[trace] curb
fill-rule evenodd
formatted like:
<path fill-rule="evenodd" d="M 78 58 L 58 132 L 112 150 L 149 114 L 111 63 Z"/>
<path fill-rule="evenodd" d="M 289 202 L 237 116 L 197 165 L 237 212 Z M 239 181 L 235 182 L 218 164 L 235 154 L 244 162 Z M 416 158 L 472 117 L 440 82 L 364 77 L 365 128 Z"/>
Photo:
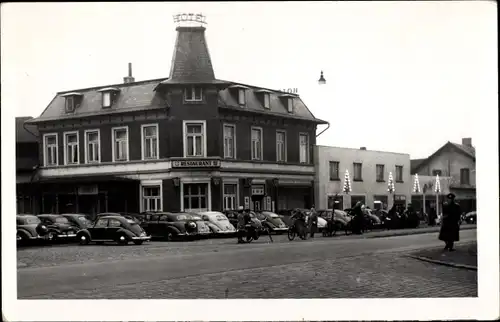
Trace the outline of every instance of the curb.
<path fill-rule="evenodd" d="M 386 234 L 370 236 L 366 236 L 365 238 L 380 238 L 397 237 L 402 236 L 413 235 L 429 233 L 435 233 L 440 231 L 440 229 L 434 229 L 436 230 L 431 230 L 421 231 L 423 230 L 409 231 L 406 232 L 404 231 L 392 234 Z M 469 226 L 467 227 L 461 227 L 460 231 L 476 229 L 478 228 L 475 226 Z"/>
<path fill-rule="evenodd" d="M 477 267 L 475 266 L 467 265 L 463 264 L 459 264 L 451 262 L 446 262 L 438 260 L 435 260 L 424 257 L 413 255 L 407 255 L 408 257 L 423 261 L 432 263 L 440 265 L 452 267 L 457 268 L 472 270 L 477 271 Z"/>

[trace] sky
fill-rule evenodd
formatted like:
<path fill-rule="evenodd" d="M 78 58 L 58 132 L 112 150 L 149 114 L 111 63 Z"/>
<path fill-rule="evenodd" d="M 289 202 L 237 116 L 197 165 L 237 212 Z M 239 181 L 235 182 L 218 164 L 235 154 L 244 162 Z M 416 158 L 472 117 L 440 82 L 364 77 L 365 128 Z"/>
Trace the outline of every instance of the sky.
<path fill-rule="evenodd" d="M 276 89 L 297 88 L 302 99 L 316 117 L 330 122 L 330 128 L 318 137 L 317 144 L 394 152 L 409 153 L 412 159 L 427 157 L 448 141 L 459 143 L 463 137 L 476 137 L 481 129 L 478 116 L 498 107 L 496 2 L 490 1 L 452 1 L 402 2 L 281 2 L 132 3 L 8 3 L 1 6 L 2 60 L 1 76 L 2 92 L 2 124 L 5 112 L 10 116 L 39 116 L 58 91 L 121 83 L 126 75 L 128 62 L 133 63 L 133 75 L 137 81 L 168 77 L 176 34 L 172 15 L 185 12 L 205 14 L 207 23 L 206 37 L 216 78 Z M 319 85 L 317 81 L 323 69 L 327 85 Z M 318 133 L 326 127 L 319 126 Z"/>

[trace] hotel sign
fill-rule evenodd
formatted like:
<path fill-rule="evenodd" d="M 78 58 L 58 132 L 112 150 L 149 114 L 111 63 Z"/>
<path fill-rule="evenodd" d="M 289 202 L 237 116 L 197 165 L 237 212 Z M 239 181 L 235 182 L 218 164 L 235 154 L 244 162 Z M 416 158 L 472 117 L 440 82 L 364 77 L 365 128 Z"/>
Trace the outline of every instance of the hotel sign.
<path fill-rule="evenodd" d="M 174 160 L 176 161 L 172 161 L 172 168 L 205 168 L 216 167 L 220 167 L 220 160 Z"/>
<path fill-rule="evenodd" d="M 175 23 L 184 22 L 197 22 L 202 24 L 206 24 L 206 16 L 205 16 L 201 14 L 185 13 L 180 13 L 182 14 L 173 15 L 173 18 Z"/>

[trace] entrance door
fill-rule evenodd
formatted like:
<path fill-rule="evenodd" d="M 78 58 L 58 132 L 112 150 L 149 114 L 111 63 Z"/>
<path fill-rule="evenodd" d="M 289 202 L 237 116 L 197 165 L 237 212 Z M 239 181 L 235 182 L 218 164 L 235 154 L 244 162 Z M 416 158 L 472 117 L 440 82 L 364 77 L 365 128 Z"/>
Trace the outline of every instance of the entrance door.
<path fill-rule="evenodd" d="M 262 195 L 253 195 L 251 198 L 253 206 L 253 210 L 257 212 L 262 211 L 264 199 L 264 196 Z"/>

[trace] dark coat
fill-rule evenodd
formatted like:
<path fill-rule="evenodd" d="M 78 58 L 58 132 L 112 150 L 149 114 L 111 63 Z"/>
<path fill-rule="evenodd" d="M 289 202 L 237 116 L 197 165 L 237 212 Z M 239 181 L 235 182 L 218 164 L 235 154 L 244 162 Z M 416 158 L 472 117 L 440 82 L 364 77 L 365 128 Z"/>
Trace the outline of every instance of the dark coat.
<path fill-rule="evenodd" d="M 439 236 L 439 240 L 445 241 L 459 241 L 459 228 L 460 230 L 459 224 L 461 213 L 460 207 L 457 203 L 453 202 L 449 202 L 443 206 L 443 217 L 440 231 Z"/>

